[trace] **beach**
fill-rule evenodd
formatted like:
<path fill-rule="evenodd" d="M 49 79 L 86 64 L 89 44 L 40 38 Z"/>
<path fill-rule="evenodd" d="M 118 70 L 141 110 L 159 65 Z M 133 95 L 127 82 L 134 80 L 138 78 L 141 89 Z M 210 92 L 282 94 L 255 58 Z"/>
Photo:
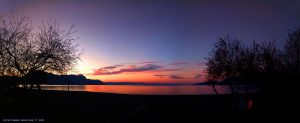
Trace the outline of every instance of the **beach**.
<path fill-rule="evenodd" d="M 55 91 L 43 90 L 44 91 L 33 90 L 29 91 L 19 90 L 15 90 L 11 95 L 3 96 L 6 99 L 1 101 L 1 111 L 0 111 L 2 120 L 13 119 L 21 119 L 34 120 L 38 122 L 90 122 L 119 123 L 128 123 L 137 122 L 142 123 L 147 122 L 151 123 L 164 122 L 168 123 L 173 122 L 179 123 L 184 122 L 197 122 L 208 121 L 212 122 L 227 121 L 235 121 L 239 122 L 252 121 L 259 121 L 292 120 L 296 119 L 295 114 L 290 112 L 297 109 L 288 109 L 294 107 L 279 106 L 274 108 L 272 104 L 266 106 L 267 101 L 258 94 L 253 94 L 245 96 L 219 95 L 133 95 L 104 93 L 82 92 Z M 243 99 L 251 99 L 253 105 L 248 109 L 246 103 L 243 103 Z M 278 102 L 275 104 L 280 104 L 284 102 Z"/>

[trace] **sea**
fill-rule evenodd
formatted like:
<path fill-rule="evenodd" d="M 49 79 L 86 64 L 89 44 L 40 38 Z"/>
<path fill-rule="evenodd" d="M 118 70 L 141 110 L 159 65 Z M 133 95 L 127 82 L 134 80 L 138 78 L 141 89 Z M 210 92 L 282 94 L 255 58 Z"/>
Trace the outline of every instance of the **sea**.
<path fill-rule="evenodd" d="M 214 90 L 211 85 L 173 85 L 175 86 L 165 85 L 116 85 L 41 85 L 42 90 L 49 90 L 70 91 L 75 91 L 92 92 L 107 93 L 124 94 L 145 95 L 208 95 L 217 94 Z M 257 92 L 257 88 L 254 86 L 245 85 L 241 85 L 237 87 L 234 90 L 240 93 L 252 93 Z M 230 86 L 226 85 L 216 85 L 216 90 L 217 90 L 219 94 L 230 94 L 231 90 Z"/>

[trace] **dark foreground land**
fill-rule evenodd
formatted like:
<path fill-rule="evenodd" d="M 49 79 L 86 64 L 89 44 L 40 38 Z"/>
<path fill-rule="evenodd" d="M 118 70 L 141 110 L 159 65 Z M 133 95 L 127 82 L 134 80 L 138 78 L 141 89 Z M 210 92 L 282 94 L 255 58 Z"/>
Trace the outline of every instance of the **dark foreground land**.
<path fill-rule="evenodd" d="M 1 122 L 16 121 L 54 122 L 84 122 L 88 123 L 92 122 L 107 123 L 157 123 L 161 122 L 166 123 L 184 123 L 217 122 L 226 122 L 230 121 L 245 122 L 271 121 L 292 122 L 299 121 L 299 104 L 296 100 L 298 98 L 291 95 L 275 100 L 277 98 L 267 98 L 258 94 L 234 96 L 230 95 L 185 95 L 171 96 L 149 95 L 131 95 L 100 93 L 78 92 L 51 91 L 23 90 L 15 90 L 13 91 L 5 92 L 1 93 L 0 108 L 0 114 Z M 244 103 L 243 99 L 250 99 L 253 101 L 253 105 L 251 109 L 247 109 L 247 107 Z"/>

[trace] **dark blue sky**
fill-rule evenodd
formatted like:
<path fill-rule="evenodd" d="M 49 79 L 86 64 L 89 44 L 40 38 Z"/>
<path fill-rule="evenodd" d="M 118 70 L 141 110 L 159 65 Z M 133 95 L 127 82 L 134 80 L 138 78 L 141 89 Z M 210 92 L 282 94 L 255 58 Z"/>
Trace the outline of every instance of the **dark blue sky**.
<path fill-rule="evenodd" d="M 259 42 L 276 39 L 278 46 L 281 46 L 287 36 L 288 29 L 292 29 L 300 25 L 300 2 L 296 0 L 193 0 L 51 0 L 0 0 L 0 14 L 4 16 L 8 14 L 13 10 L 21 11 L 27 16 L 31 17 L 35 25 L 38 25 L 42 19 L 54 19 L 64 27 L 70 26 L 72 23 L 76 23 L 77 36 L 80 38 L 77 41 L 85 51 L 80 64 L 80 69 L 84 72 L 88 69 L 94 69 L 107 66 L 126 63 L 138 63 L 148 61 L 153 61 L 162 62 L 165 64 L 179 62 L 186 62 L 190 64 L 205 63 L 204 57 L 207 57 L 215 41 L 221 36 L 229 35 L 247 42 L 254 40 Z"/>

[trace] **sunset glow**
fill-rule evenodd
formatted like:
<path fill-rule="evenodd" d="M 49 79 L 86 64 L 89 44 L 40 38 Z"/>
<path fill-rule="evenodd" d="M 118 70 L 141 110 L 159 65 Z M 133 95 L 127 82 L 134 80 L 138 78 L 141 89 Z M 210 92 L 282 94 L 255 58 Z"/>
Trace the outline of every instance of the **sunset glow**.
<path fill-rule="evenodd" d="M 193 83 L 198 82 L 205 81 L 205 77 L 201 76 L 204 75 L 203 67 L 198 64 L 190 64 L 186 63 L 182 64 L 163 64 L 158 62 L 154 62 L 150 63 L 146 62 L 147 63 L 132 64 L 128 64 L 109 66 L 104 67 L 97 69 L 91 70 L 85 75 L 89 78 L 94 79 L 99 79 L 104 81 L 105 82 L 149 82 L 172 83 L 191 82 Z"/>
<path fill-rule="evenodd" d="M 4 0 L 0 2 L 0 12 L 1 16 L 5 16 L 15 11 L 19 11 L 23 14 L 31 18 L 32 22 L 35 27 L 39 27 L 42 21 L 53 20 L 57 21 L 63 29 L 75 24 L 75 43 L 79 44 L 79 48 L 85 51 L 78 63 L 77 70 L 71 74 L 82 74 L 91 79 L 97 79 L 107 82 L 135 82 L 190 83 L 201 82 L 206 81 L 205 76 L 205 57 L 209 57 L 209 53 L 218 37 L 230 34 L 247 43 L 255 40 L 259 42 L 267 40 L 276 39 L 276 44 L 282 45 L 287 35 L 286 30 L 299 25 L 299 6 L 288 6 L 279 2 L 257 1 L 238 1 L 232 2 L 215 0 L 217 1 L 188 0 L 184 2 L 184 0 L 165 1 L 137 0 L 101 0 L 97 1 L 67 0 L 62 1 L 42 0 L 30 0 L 26 1 L 18 0 L 12 0 L 13 2 Z"/>

